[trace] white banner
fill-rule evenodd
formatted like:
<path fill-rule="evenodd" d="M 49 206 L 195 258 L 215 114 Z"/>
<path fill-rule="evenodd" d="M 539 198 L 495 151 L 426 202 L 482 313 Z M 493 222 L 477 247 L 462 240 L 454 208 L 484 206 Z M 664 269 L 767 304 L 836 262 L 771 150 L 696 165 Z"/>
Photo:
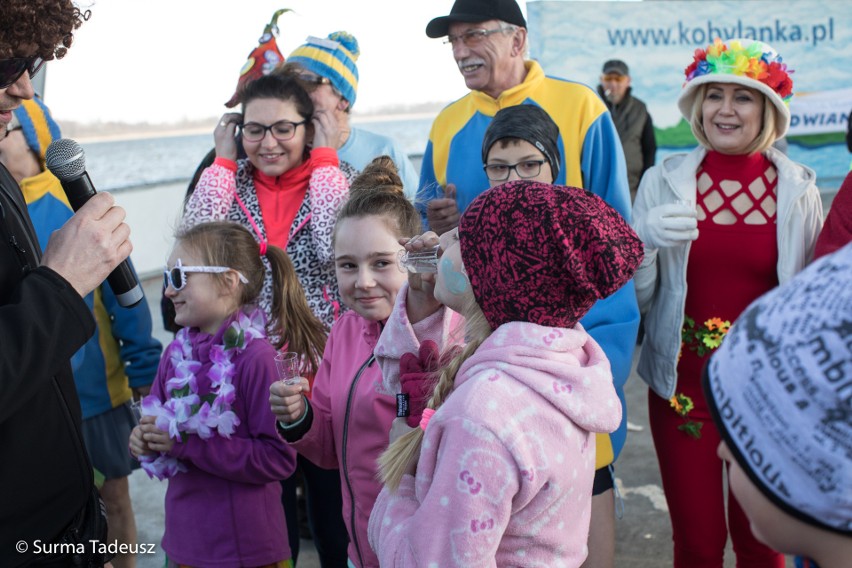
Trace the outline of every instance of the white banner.
<path fill-rule="evenodd" d="M 841 131 L 845 128 L 852 102 L 848 93 L 852 85 L 852 3 L 847 0 L 754 0 L 607 2 L 532 0 L 527 2 L 531 57 L 539 61 L 547 73 L 594 86 L 598 84 L 603 62 L 609 59 L 621 59 L 629 65 L 634 95 L 646 102 L 656 126 L 663 129 L 677 124 L 681 118 L 675 104 L 684 79 L 683 69 L 691 62 L 693 50 L 711 45 L 715 37 L 757 39 L 772 45 L 793 71 L 794 93 L 792 105 L 797 117 L 792 134 Z"/>
<path fill-rule="evenodd" d="M 806 93 L 799 93 L 794 96 L 790 105 L 791 115 L 790 136 L 846 131 L 852 106 L 852 88 Z"/>

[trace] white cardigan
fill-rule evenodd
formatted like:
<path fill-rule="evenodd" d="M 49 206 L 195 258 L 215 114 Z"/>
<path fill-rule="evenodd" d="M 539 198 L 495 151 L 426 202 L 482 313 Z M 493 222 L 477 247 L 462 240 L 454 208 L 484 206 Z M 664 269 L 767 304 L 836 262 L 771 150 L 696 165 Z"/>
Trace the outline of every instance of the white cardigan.
<path fill-rule="evenodd" d="M 645 332 L 637 371 L 644 381 L 660 396 L 667 399 L 675 394 L 677 378 L 676 367 L 681 338 L 687 288 L 686 279 L 687 262 L 691 243 L 647 251 L 645 258 L 634 278 L 639 309 L 645 316 Z M 777 269 L 778 283 L 784 283 L 804 267 L 811 259 L 815 243 L 823 223 L 822 205 L 814 171 L 790 160 L 781 152 L 771 148 L 763 154 L 774 164 L 778 174 L 777 195 L 777 239 L 779 251 Z M 649 210 L 656 206 L 681 199 L 696 203 L 696 173 L 707 152 L 705 148 L 699 147 L 689 153 L 672 155 L 646 172 L 642 179 L 634 206 L 632 226 L 639 232 Z"/>

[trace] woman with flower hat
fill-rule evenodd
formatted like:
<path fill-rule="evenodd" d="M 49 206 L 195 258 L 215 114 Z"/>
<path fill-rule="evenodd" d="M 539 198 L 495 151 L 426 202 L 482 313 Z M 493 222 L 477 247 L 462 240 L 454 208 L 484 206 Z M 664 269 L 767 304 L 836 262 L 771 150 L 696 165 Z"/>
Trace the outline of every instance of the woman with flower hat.
<path fill-rule="evenodd" d="M 729 496 L 727 525 L 723 487 L 723 462 L 715 455 L 720 437 L 711 420 L 700 387 L 701 371 L 710 353 L 720 345 L 729 327 L 752 300 L 793 276 L 809 262 L 822 224 L 822 208 L 814 172 L 770 147 L 787 132 L 790 122 L 789 101 L 792 96 L 792 72 L 770 46 L 756 40 L 717 40 L 713 45 L 696 51 L 677 104 L 700 145 L 690 153 L 673 155 L 648 171 L 642 179 L 633 213 L 633 225 L 645 246 L 645 259 L 635 278 L 637 298 L 645 316 L 645 333 L 637 372 L 649 385 L 649 416 L 673 529 L 675 567 L 721 567 L 727 536 L 730 531 L 739 566 L 784 566 L 784 558 L 753 538 L 748 521 L 733 496 Z"/>

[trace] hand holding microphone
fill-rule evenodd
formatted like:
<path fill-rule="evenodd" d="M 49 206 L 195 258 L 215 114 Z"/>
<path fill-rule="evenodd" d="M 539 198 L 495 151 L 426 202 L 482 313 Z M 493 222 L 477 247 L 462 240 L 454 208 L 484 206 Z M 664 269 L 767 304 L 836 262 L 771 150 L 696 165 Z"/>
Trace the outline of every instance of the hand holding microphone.
<path fill-rule="evenodd" d="M 43 257 L 43 264 L 60 274 L 83 296 L 95 289 L 106 277 L 119 304 L 124 307 L 132 307 L 144 298 L 141 286 L 127 259 L 132 249 L 129 239 L 130 229 L 124 222 L 126 211 L 114 204 L 114 198 L 108 194 L 97 194 L 85 169 L 85 157 L 81 146 L 71 139 L 59 139 L 50 144 L 46 152 L 46 166 L 60 181 L 75 215 L 61 228 L 51 236 Z"/>

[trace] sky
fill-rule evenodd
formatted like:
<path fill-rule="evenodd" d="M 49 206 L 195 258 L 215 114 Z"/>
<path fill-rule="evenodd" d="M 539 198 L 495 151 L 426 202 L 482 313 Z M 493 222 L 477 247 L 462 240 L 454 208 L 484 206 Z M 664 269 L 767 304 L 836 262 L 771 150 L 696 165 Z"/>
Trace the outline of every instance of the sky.
<path fill-rule="evenodd" d="M 435 102 L 447 103 L 468 92 L 455 65 L 450 47 L 425 35 L 425 26 L 431 18 L 448 14 L 454 1 L 450 0 L 176 0 L 79 0 L 78 5 L 90 7 L 92 17 L 76 31 L 73 45 L 64 58 L 46 65 L 45 100 L 57 119 L 81 122 L 111 121 L 164 123 L 217 116 L 226 111 L 224 104 L 233 93 L 243 64 L 275 11 L 282 7 L 296 10 L 280 16 L 278 45 L 285 58 L 310 35 L 324 37 L 333 31 L 346 30 L 358 38 L 361 53 L 358 62 L 360 81 L 354 114 L 370 112 L 389 105 Z"/>

